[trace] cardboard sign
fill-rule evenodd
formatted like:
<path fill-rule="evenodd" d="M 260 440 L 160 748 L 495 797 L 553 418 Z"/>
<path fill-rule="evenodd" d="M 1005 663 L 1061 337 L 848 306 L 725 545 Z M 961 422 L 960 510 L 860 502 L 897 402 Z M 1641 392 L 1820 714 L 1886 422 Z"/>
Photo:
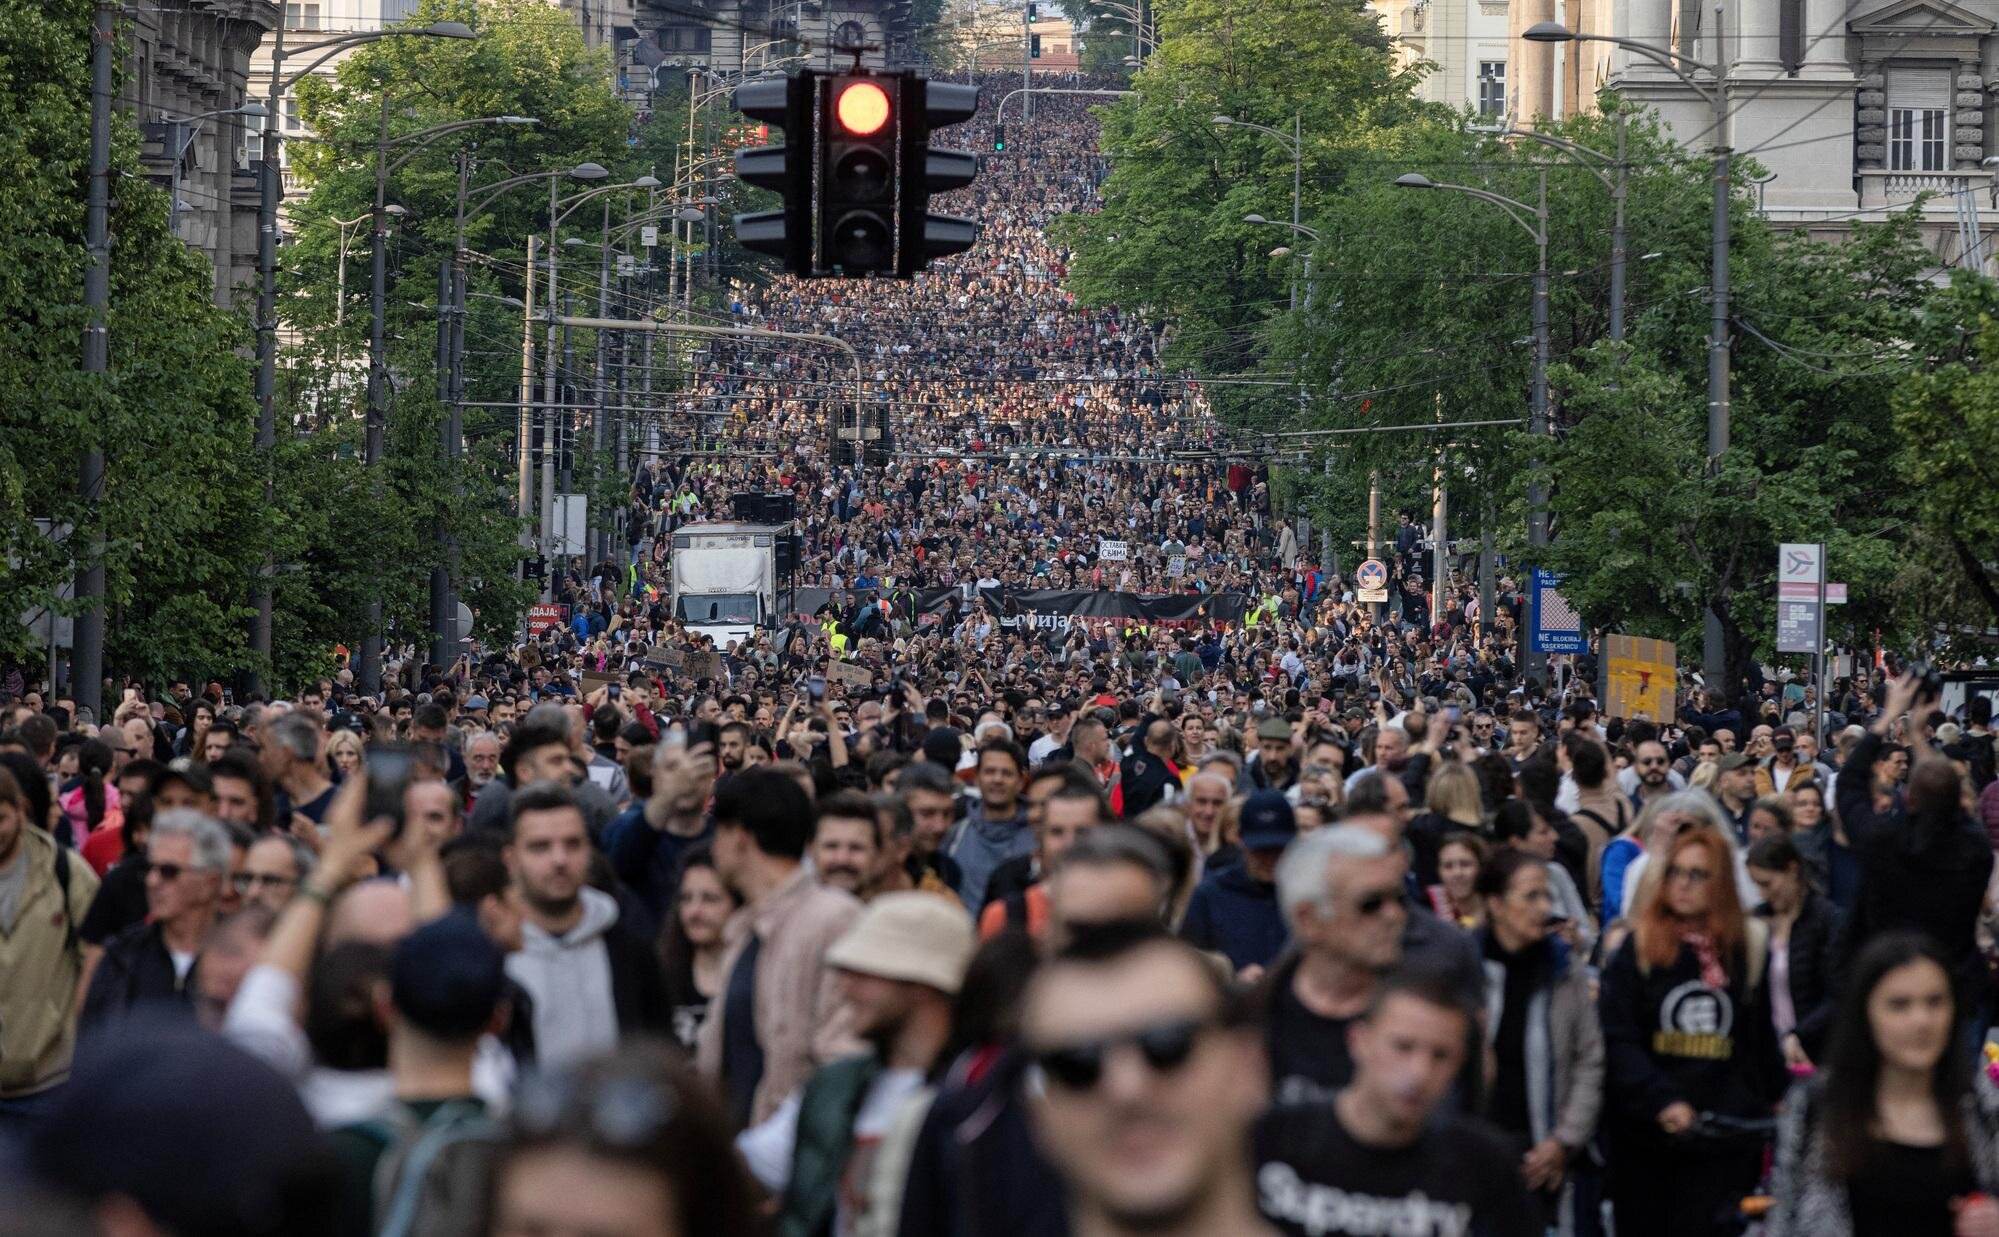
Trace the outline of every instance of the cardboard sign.
<path fill-rule="evenodd" d="M 668 669 L 678 669 L 683 665 L 684 655 L 681 649 L 673 646 L 655 645 L 650 650 L 645 660 L 649 666 Z"/>
<path fill-rule="evenodd" d="M 1099 559 L 1107 562 L 1128 560 L 1129 550 L 1128 544 L 1121 540 L 1099 540 Z"/>
<path fill-rule="evenodd" d="M 697 682 L 706 679 L 720 678 L 722 671 L 721 654 L 710 651 L 692 651 L 683 655 L 682 668 L 685 677 Z"/>
<path fill-rule="evenodd" d="M 1172 578 L 1183 578 L 1186 572 L 1187 558 L 1183 554 L 1169 557 L 1167 565 L 1167 577 Z"/>
<path fill-rule="evenodd" d="M 542 664 L 543 659 L 539 650 L 532 646 L 522 648 L 518 656 L 518 662 L 523 670 L 531 671 Z"/>
<path fill-rule="evenodd" d="M 586 698 L 599 689 L 621 682 L 620 676 L 610 673 L 586 671 L 580 675 L 580 691 Z"/>
<path fill-rule="evenodd" d="M 1629 719 L 1642 714 L 1663 725 L 1675 721 L 1677 647 L 1670 642 L 1617 635 L 1604 637 L 1605 679 L 1604 712 L 1607 717 Z"/>
<path fill-rule="evenodd" d="M 873 672 L 871 668 L 856 663 L 843 661 L 835 661 L 828 664 L 826 676 L 830 681 L 847 685 L 865 688 L 871 686 L 873 681 Z"/>

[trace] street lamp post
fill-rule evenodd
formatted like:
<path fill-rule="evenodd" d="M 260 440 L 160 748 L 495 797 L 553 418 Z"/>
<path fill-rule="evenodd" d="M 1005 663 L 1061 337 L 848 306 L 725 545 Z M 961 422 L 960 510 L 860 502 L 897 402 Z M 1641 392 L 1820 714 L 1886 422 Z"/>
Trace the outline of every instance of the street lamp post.
<path fill-rule="evenodd" d="M 471 39 L 477 35 L 461 22 L 439 22 L 421 26 L 351 33 L 305 49 L 323 53 L 302 69 L 288 76 L 283 74 L 285 23 L 280 19 L 275 29 L 259 163 L 258 260 L 259 289 L 255 324 L 258 364 L 255 391 L 259 409 L 255 444 L 264 463 L 265 502 L 274 497 L 271 457 L 275 444 L 276 271 L 277 218 L 282 192 L 279 158 L 280 127 L 277 120 L 284 90 L 348 47 L 389 37 L 410 36 Z M 251 653 L 267 663 L 272 651 L 272 602 L 270 583 L 276 568 L 267 551 L 253 593 L 255 616 L 252 621 Z M 246 685 L 255 691 L 261 686 L 255 669 L 246 676 Z"/>
<path fill-rule="evenodd" d="M 1405 174 L 1394 181 L 1397 187 L 1457 192 L 1498 206 L 1535 241 L 1537 252 L 1532 301 L 1534 356 L 1530 402 L 1530 433 L 1538 439 L 1548 433 L 1548 396 L 1547 371 L 1550 351 L 1548 245 L 1547 173 L 1544 166 L 1538 173 L 1538 195 L 1534 205 L 1474 187 L 1435 182 L 1418 173 Z M 1528 537 L 1531 548 L 1548 544 L 1546 486 L 1540 476 L 1539 452 L 1530 462 L 1532 477 L 1529 488 Z M 1540 676 L 1545 668 L 1545 655 L 1531 650 L 1531 637 L 1521 654 L 1527 676 Z"/>
<path fill-rule="evenodd" d="M 1626 214 L 1628 167 L 1625 160 L 1627 112 L 1620 110 L 1616 115 L 1616 153 L 1614 157 L 1583 145 L 1536 130 L 1508 126 L 1479 132 L 1490 132 L 1501 138 L 1521 137 L 1530 139 L 1570 155 L 1577 165 L 1590 172 L 1608 191 L 1613 201 L 1614 211 L 1611 239 L 1609 338 L 1616 343 L 1625 338 L 1624 310 L 1627 254 Z"/>
<path fill-rule="evenodd" d="M 1239 121 L 1225 115 L 1215 115 L 1211 121 L 1216 126 L 1250 128 L 1267 134 L 1286 144 L 1293 155 L 1294 168 L 1291 225 L 1294 231 L 1299 230 L 1301 199 L 1302 149 L 1301 112 L 1294 112 L 1294 127 L 1292 135 L 1285 135 L 1279 130 L 1253 122 Z M 1291 285 L 1290 307 L 1294 312 L 1298 306 L 1298 283 L 1294 274 Z"/>
<path fill-rule="evenodd" d="M 387 418 L 387 372 L 385 352 L 386 243 L 388 217 L 406 214 L 404 208 L 387 204 L 387 185 L 392 175 L 439 138 L 480 126 L 534 124 L 535 118 L 508 115 L 447 122 L 390 139 L 388 126 L 389 101 L 386 89 L 379 100 L 371 238 L 371 286 L 370 357 L 364 437 L 364 469 L 372 479 L 380 463 Z M 360 690 L 371 695 L 381 690 L 382 610 L 379 589 L 370 587 L 357 679 Z M 441 568 L 432 569 L 433 652 L 437 652 L 436 626 L 442 601 L 437 581 Z M 390 147 L 406 144 L 411 148 L 391 162 Z M 440 305 L 448 302 L 448 295 L 440 297 Z"/>
<path fill-rule="evenodd" d="M 1711 230 L 1712 261 L 1710 334 L 1708 341 L 1708 475 L 1717 478 L 1730 440 L 1731 403 L 1730 278 L 1729 273 L 1731 148 L 1729 143 L 1727 95 L 1724 85 L 1727 63 L 1721 28 L 1722 4 L 1716 3 L 1715 63 L 1705 64 L 1679 55 L 1671 49 L 1619 36 L 1579 34 L 1556 22 L 1542 22 L 1528 28 L 1520 37 L 1535 42 L 1598 41 L 1624 48 L 1664 67 L 1711 106 L 1712 118 L 1711 149 L 1712 175 Z M 1711 597 L 1705 606 L 1703 665 L 1709 686 L 1720 684 L 1725 674 L 1724 640 L 1719 615 Z M 1689 70 L 1707 73 L 1712 82 L 1704 86 Z"/>

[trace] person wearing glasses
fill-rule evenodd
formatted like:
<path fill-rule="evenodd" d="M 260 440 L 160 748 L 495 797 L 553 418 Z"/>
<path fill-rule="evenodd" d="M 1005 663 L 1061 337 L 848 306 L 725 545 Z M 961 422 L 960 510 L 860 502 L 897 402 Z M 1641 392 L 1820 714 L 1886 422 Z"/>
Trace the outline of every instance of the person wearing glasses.
<path fill-rule="evenodd" d="M 1259 1217 L 1247 1149 L 1250 1127 L 1266 1098 L 1256 1033 L 1231 1001 L 1217 972 L 1199 953 L 1152 922 L 1104 924 L 1079 934 L 1036 972 L 1023 999 L 1021 1042 L 1028 1063 L 1023 1081 L 1037 1142 L 1067 1186 L 1071 1232 L 1109 1237 L 1141 1234 L 1258 1234 L 1276 1231 Z"/>
<path fill-rule="evenodd" d="M 312 854 L 305 846 L 288 835 L 270 834 L 256 840 L 249 849 L 241 869 L 232 876 L 233 885 L 246 904 L 261 905 L 274 915 L 282 911 L 296 892 L 300 882 L 312 869 Z"/>
<path fill-rule="evenodd" d="M 160 1003 L 191 1007 L 190 982 L 202 940 L 215 920 L 231 861 L 229 835 L 221 823 L 189 808 L 161 813 L 154 819 L 148 841 L 146 887 L 149 921 L 134 925 L 107 941 L 90 978 L 79 1020 L 80 1034 L 116 1021 L 139 1006 Z"/>
<path fill-rule="evenodd" d="M 1445 977 L 1424 968 L 1410 968 L 1386 978 L 1349 1032 L 1354 1075 L 1330 1104 L 1277 1106 L 1257 1122 L 1254 1141 L 1260 1209 L 1286 1233 L 1322 1237 L 1370 1237 L 1384 1233 L 1470 1233 L 1499 1237 L 1528 1237 L 1546 1230 L 1528 1199 L 1520 1159 L 1498 1131 L 1479 1119 L 1441 1112 L 1467 1062 L 1467 1045 L 1478 1026 L 1478 1006 Z"/>
<path fill-rule="evenodd" d="M 1719 1130 L 1713 1118 L 1735 1123 L 1768 1120 L 1786 1077 L 1771 1017 L 1765 976 L 1768 929 L 1745 913 L 1732 876 L 1735 849 L 1721 827 L 1701 822 L 1656 842 L 1631 915 L 1633 931 L 1604 969 L 1599 1004 L 1608 1065 L 1604 1124 L 1610 1160 L 1609 1188 L 1619 1237 L 1688 1237 L 1734 1230 L 1737 1201 L 1755 1187 L 1761 1164 L 1760 1140 Z"/>

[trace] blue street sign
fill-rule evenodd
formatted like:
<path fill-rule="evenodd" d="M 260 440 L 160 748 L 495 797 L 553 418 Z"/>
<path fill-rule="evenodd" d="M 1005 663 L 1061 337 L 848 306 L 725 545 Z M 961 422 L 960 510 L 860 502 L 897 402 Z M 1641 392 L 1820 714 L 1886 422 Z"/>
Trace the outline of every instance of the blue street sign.
<path fill-rule="evenodd" d="M 1531 651 L 1549 653 L 1579 653 L 1587 651 L 1588 639 L 1581 615 L 1557 590 L 1562 577 L 1552 572 L 1536 568 L 1531 582 L 1529 636 Z"/>

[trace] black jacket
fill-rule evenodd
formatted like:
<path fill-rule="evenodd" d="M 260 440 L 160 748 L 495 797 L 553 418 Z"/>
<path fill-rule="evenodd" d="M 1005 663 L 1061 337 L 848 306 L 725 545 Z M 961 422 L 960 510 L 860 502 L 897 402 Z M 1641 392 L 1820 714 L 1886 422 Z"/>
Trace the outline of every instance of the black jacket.
<path fill-rule="evenodd" d="M 191 993 L 200 961 L 190 967 L 185 980 L 178 979 L 160 925 L 141 922 L 108 939 L 92 979 L 79 1019 L 80 1033 L 108 1026 L 141 1006 L 162 1005 L 192 1013 Z"/>
<path fill-rule="evenodd" d="M 1827 898 L 1808 888 L 1800 912 L 1792 927 L 1786 950 L 1790 992 L 1799 1038 L 1808 1056 L 1818 1061 L 1826 1043 L 1835 1004 L 1833 979 L 1843 920 L 1839 909 Z"/>
<path fill-rule="evenodd" d="M 1930 820 L 1910 813 L 1898 805 L 1877 813 L 1872 806 L 1873 771 L 1883 740 L 1871 732 L 1856 745 L 1838 780 L 1838 810 L 1861 874 L 1839 958 L 1836 989 L 1860 946 L 1884 932 L 1910 928 L 1928 934 L 1951 967 L 1962 1003 L 1984 991 L 1985 975 L 1974 932 L 1995 858 L 1985 834 L 1964 814 Z"/>
<path fill-rule="evenodd" d="M 897 1232 L 903 1237 L 1067 1237 L 1069 1230 L 1065 1190 L 1060 1178 L 1034 1145 L 1020 1093 L 1025 1059 L 1011 1052 L 997 1060 L 976 1082 L 950 1081 L 939 1092 L 921 1128 L 911 1160 Z"/>

